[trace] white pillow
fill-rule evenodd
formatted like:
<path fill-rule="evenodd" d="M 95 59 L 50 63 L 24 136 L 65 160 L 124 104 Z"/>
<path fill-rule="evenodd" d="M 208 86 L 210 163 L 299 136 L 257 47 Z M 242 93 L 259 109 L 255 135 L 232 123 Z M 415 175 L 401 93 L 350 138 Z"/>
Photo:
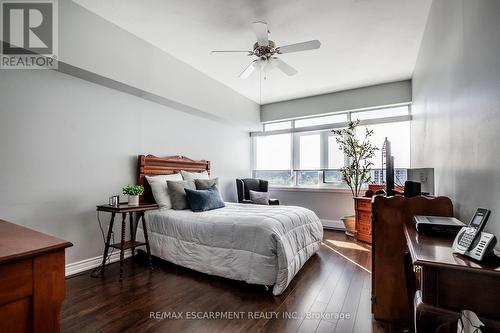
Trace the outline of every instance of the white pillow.
<path fill-rule="evenodd" d="M 147 181 L 151 187 L 153 196 L 156 202 L 161 209 L 171 209 L 172 207 L 171 201 L 168 193 L 168 189 L 167 180 L 176 181 L 183 181 L 181 174 L 177 173 L 177 174 L 164 175 L 154 176 L 146 176 Z"/>
<path fill-rule="evenodd" d="M 251 202 L 255 204 L 264 205 L 269 205 L 269 192 L 261 192 L 250 190 L 249 189 L 249 194 Z"/>
<path fill-rule="evenodd" d="M 182 170 L 181 171 L 181 172 L 183 180 L 188 180 L 203 179 L 208 180 L 209 178 L 208 172 L 207 171 L 199 172 L 189 172 Z"/>

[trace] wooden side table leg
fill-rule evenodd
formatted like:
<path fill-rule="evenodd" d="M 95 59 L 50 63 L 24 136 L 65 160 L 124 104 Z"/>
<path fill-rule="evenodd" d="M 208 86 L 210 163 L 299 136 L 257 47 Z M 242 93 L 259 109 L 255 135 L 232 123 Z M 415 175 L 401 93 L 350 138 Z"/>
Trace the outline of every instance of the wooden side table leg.
<path fill-rule="evenodd" d="M 134 222 L 133 213 L 131 212 L 129 213 L 130 231 L 130 236 L 132 241 L 135 241 L 135 233 Z M 133 247 L 131 248 L 132 256 L 132 260 L 135 260 L 135 248 Z"/>
<path fill-rule="evenodd" d="M 148 258 L 150 269 L 151 270 L 153 270 L 151 255 L 149 242 L 146 224 L 144 216 L 144 212 L 141 212 L 140 219 L 141 217 L 143 229 L 146 246 L 146 247 Z"/>
<path fill-rule="evenodd" d="M 126 224 L 126 217 L 127 213 L 122 213 L 122 217 L 121 236 L 120 257 L 120 281 L 122 280 L 123 272 L 124 251 L 125 236 Z"/>
<path fill-rule="evenodd" d="M 105 246 L 101 268 L 101 275 L 105 274 L 104 273 L 104 269 L 109 250 L 112 232 L 113 232 L 113 227 L 115 215 L 114 211 L 111 216 L 110 223 L 108 228 L 108 232 L 106 241 Z"/>

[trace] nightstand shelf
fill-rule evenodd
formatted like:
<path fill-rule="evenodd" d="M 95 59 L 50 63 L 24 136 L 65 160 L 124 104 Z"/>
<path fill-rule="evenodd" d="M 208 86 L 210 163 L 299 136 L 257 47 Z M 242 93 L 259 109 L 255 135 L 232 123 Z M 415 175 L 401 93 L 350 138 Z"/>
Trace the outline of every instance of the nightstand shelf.
<path fill-rule="evenodd" d="M 122 244 L 123 243 L 119 243 L 111 244 L 110 247 L 118 249 L 122 249 L 125 250 L 137 247 L 146 245 L 146 243 L 137 241 L 129 240 L 130 241 L 126 241 Z"/>

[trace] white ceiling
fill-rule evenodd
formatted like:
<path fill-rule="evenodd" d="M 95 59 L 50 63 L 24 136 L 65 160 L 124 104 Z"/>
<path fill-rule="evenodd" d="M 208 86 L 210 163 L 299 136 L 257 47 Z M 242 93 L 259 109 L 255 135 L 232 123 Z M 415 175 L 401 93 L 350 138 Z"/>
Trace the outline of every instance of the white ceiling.
<path fill-rule="evenodd" d="M 79 4 L 143 39 L 255 101 L 262 104 L 411 78 L 428 13 L 432 0 L 176 0 L 74 0 Z M 209 55 L 210 50 L 219 49 L 250 50 L 255 40 L 251 23 L 258 20 L 268 22 L 271 38 L 279 46 L 318 38 L 322 44 L 321 49 L 297 53 L 280 55 L 281 59 L 297 69 L 299 74 L 289 78 L 275 68 L 262 83 L 262 90 L 260 94 L 259 75 L 256 71 L 248 80 L 242 80 L 237 77 L 253 58 L 240 54 Z"/>

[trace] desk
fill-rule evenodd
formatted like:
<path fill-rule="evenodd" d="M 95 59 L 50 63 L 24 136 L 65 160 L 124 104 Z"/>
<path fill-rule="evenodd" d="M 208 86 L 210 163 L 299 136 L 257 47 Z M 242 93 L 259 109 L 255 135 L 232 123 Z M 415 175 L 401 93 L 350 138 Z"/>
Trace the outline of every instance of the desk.
<path fill-rule="evenodd" d="M 60 331 L 60 308 L 65 295 L 65 248 L 72 246 L 72 243 L 15 224 L 0 220 L 0 332 L 16 332 L 55 333 Z"/>
<path fill-rule="evenodd" d="M 421 268 L 420 285 L 416 289 L 420 289 L 421 301 L 416 298 L 415 311 L 415 326 L 417 332 L 434 332 L 436 325 L 447 321 L 451 323 L 459 317 L 461 310 L 467 309 L 475 312 L 482 321 L 496 332 L 500 330 L 500 258 L 494 257 L 482 262 L 478 262 L 461 255 L 452 253 L 453 238 L 439 237 L 420 234 L 416 232 L 413 223 L 405 223 L 404 232 L 410 255 L 412 264 Z M 453 324 L 449 327 L 453 331 Z"/>

